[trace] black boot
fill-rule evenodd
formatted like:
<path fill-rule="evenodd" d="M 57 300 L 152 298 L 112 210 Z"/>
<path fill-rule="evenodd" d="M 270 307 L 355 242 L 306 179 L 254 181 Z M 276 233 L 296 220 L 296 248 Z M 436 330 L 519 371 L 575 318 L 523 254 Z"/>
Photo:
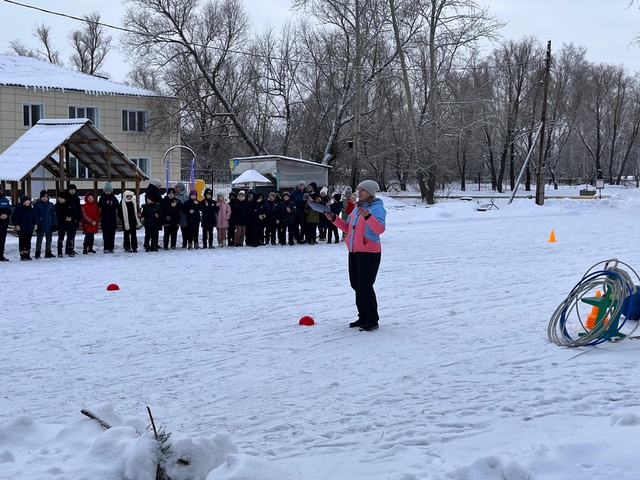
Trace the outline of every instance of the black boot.
<path fill-rule="evenodd" d="M 63 248 L 62 244 L 58 244 L 57 253 L 58 258 L 63 258 Z"/>
<path fill-rule="evenodd" d="M 36 259 L 40 259 L 41 255 L 41 252 L 37 251 L 36 250 L 35 257 Z"/>
<path fill-rule="evenodd" d="M 83 252 L 81 253 L 86 254 L 88 253 L 88 246 L 84 245 L 83 248 Z"/>
<path fill-rule="evenodd" d="M 55 258 L 55 255 L 50 251 L 46 251 L 45 254 L 45 258 Z"/>

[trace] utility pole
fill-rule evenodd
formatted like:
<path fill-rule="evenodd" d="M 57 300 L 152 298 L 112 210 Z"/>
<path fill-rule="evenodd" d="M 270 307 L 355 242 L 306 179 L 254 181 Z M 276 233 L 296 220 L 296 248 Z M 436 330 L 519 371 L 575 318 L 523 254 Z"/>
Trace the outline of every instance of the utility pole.
<path fill-rule="evenodd" d="M 547 107 L 548 87 L 550 76 L 551 52 L 551 41 L 548 41 L 547 48 L 545 71 L 543 93 L 543 99 L 541 119 L 540 137 L 539 156 L 536 180 L 536 204 L 541 206 L 544 205 L 545 185 L 544 167 L 545 153 L 545 127 Z"/>

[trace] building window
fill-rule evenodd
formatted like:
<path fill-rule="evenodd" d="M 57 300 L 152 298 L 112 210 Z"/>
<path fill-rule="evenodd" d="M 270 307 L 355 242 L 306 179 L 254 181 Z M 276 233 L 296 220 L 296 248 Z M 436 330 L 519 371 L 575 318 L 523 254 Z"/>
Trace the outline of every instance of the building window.
<path fill-rule="evenodd" d="M 89 170 L 83 165 L 79 162 L 77 158 L 73 157 L 69 157 L 69 162 L 70 176 L 73 178 L 92 178 L 93 176 Z"/>
<path fill-rule="evenodd" d="M 146 158 L 142 157 L 144 158 L 130 158 L 131 161 L 144 173 L 148 176 L 150 176 L 150 158 Z"/>
<path fill-rule="evenodd" d="M 122 130 L 126 132 L 145 132 L 149 130 L 149 111 L 145 110 L 122 110 Z"/>
<path fill-rule="evenodd" d="M 69 106 L 69 119 L 81 118 L 85 118 L 90 119 L 95 126 L 99 128 L 99 107 L 77 106 Z"/>
<path fill-rule="evenodd" d="M 25 128 L 29 128 L 35 125 L 38 121 L 44 117 L 44 104 L 27 103 L 23 103 L 23 125 Z"/>

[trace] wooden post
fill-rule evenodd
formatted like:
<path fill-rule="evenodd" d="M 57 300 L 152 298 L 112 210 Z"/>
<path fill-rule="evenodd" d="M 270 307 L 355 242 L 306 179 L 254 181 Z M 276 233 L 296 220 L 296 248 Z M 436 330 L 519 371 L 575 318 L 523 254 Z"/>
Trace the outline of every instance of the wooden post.
<path fill-rule="evenodd" d="M 547 108 L 548 86 L 550 78 L 551 46 L 551 41 L 548 41 L 546 59 L 544 82 L 542 110 L 541 119 L 540 138 L 539 156 L 537 169 L 536 184 L 536 204 L 541 206 L 544 205 L 545 184 L 544 171 L 545 149 L 545 125 Z"/>

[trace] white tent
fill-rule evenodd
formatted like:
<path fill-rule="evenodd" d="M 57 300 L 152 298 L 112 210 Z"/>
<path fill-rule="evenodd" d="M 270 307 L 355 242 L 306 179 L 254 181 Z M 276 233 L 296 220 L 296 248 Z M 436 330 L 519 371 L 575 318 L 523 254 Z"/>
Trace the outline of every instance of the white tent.
<path fill-rule="evenodd" d="M 244 172 L 234 180 L 232 182 L 233 185 L 242 184 L 251 184 L 260 183 L 267 184 L 271 185 L 273 183 L 270 180 L 255 170 L 249 169 Z"/>

